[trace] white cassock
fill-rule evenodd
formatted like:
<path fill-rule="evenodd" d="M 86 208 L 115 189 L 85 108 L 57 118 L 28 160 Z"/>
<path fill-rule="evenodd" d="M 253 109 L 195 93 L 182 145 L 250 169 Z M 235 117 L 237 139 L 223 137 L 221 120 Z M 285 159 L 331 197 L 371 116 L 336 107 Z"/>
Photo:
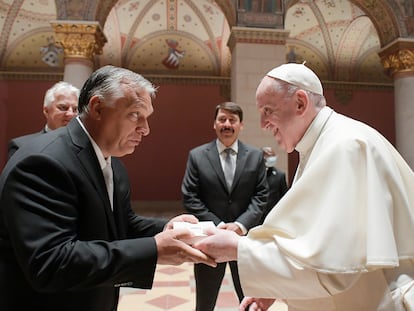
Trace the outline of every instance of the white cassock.
<path fill-rule="evenodd" d="M 240 240 L 238 248 L 238 263 L 241 282 L 245 295 L 258 298 L 276 298 L 285 299 L 289 310 L 341 311 L 414 310 L 414 173 L 390 143 L 374 129 L 362 123 L 334 112 L 331 108 L 325 107 L 319 113 L 295 149 L 300 153 L 300 164 L 293 185 L 267 217 L 263 225 L 251 229 L 248 235 Z"/>

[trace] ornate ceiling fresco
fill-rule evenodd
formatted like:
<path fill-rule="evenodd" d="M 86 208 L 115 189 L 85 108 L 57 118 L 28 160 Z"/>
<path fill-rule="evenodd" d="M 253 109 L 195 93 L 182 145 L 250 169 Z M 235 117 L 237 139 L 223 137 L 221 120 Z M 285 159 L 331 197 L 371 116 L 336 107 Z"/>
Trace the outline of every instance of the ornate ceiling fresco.
<path fill-rule="evenodd" d="M 107 40 L 102 54 L 96 57 L 96 66 L 112 64 L 129 68 L 142 73 L 176 76 L 230 77 L 231 54 L 227 44 L 234 21 L 235 11 L 231 12 L 233 1 L 193 0 L 139 0 L 99 1 L 59 0 L 55 1 L 51 0 L 0 0 L 0 71 L 11 73 L 63 73 L 63 52 L 54 42 L 54 31 L 51 26 L 51 20 L 96 20 L 100 22 Z M 413 5 L 411 0 L 394 2 L 394 7 L 389 6 L 381 8 L 386 1 L 308 0 L 288 1 L 289 5 L 285 14 L 285 29 L 290 31 L 286 49 L 287 60 L 299 62 L 305 61 L 320 74 L 323 80 L 386 83 L 391 83 L 390 78 L 385 75 L 378 53 L 388 36 L 394 37 L 393 31 L 399 27 L 394 20 L 387 19 L 390 13 L 382 14 L 384 12 L 412 15 Z M 367 13 L 367 9 L 372 9 L 375 14 L 380 17 L 373 21 Z M 377 29 L 384 29 L 379 34 Z M 384 25 L 376 25 L 382 21 Z"/>

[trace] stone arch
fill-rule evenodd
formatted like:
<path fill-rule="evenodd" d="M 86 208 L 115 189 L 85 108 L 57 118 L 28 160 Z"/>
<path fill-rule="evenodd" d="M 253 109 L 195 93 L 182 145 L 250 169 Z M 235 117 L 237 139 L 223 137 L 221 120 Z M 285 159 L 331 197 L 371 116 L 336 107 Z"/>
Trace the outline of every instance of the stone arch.
<path fill-rule="evenodd" d="M 236 1 L 226 0 L 217 0 L 215 1 L 218 6 L 219 6 L 223 13 L 230 27 L 231 29 L 231 27 L 236 25 L 236 12 L 237 8 L 234 6 L 234 2 Z"/>

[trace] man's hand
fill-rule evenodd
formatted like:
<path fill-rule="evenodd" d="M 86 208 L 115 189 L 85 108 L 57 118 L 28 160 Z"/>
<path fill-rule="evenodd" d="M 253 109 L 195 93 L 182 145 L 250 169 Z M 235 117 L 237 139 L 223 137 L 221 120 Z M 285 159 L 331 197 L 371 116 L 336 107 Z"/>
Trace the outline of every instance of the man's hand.
<path fill-rule="evenodd" d="M 275 302 L 275 299 L 265 298 L 260 298 L 244 297 L 239 307 L 239 311 L 244 311 L 249 305 L 249 311 L 264 311 L 268 310 L 271 305 Z"/>
<path fill-rule="evenodd" d="M 232 231 L 236 232 L 239 235 L 243 235 L 243 233 L 240 227 L 236 223 L 232 222 L 228 223 L 222 223 L 217 226 L 218 228 Z"/>
<path fill-rule="evenodd" d="M 214 260 L 199 250 L 192 247 L 185 243 L 186 240 L 190 240 L 194 235 L 187 229 L 173 229 L 169 230 L 166 230 L 154 236 L 157 246 L 158 255 L 157 264 L 176 265 L 180 265 L 185 262 L 202 263 L 214 267 L 217 265 Z"/>
<path fill-rule="evenodd" d="M 205 232 L 208 236 L 200 240 L 193 244 L 193 247 L 198 249 L 212 258 L 217 262 L 224 262 L 233 261 L 237 260 L 237 252 L 238 242 L 240 238 L 238 234 L 233 231 L 213 228 L 205 230 Z"/>

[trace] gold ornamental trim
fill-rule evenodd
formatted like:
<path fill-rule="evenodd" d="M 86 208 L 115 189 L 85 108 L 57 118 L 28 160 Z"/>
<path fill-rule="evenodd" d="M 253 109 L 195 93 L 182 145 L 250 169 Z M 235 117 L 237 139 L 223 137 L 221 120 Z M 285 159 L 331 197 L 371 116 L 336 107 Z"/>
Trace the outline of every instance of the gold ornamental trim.
<path fill-rule="evenodd" d="M 103 47 L 107 40 L 98 22 L 92 22 L 82 21 L 82 23 L 74 21 L 52 21 L 51 24 L 55 32 L 55 42 L 64 49 L 65 58 L 82 58 L 90 60 L 93 60 L 94 56 L 102 54 Z"/>
<path fill-rule="evenodd" d="M 287 39 L 289 35 L 289 31 L 278 29 L 259 28 L 245 27 L 232 27 L 231 33 L 227 44 L 232 52 L 237 42 L 238 43 L 266 44 L 285 45 Z"/>
<path fill-rule="evenodd" d="M 402 39 L 397 39 L 382 49 L 379 53 L 380 58 L 386 73 L 391 77 L 398 73 L 414 73 L 414 40 Z"/>

